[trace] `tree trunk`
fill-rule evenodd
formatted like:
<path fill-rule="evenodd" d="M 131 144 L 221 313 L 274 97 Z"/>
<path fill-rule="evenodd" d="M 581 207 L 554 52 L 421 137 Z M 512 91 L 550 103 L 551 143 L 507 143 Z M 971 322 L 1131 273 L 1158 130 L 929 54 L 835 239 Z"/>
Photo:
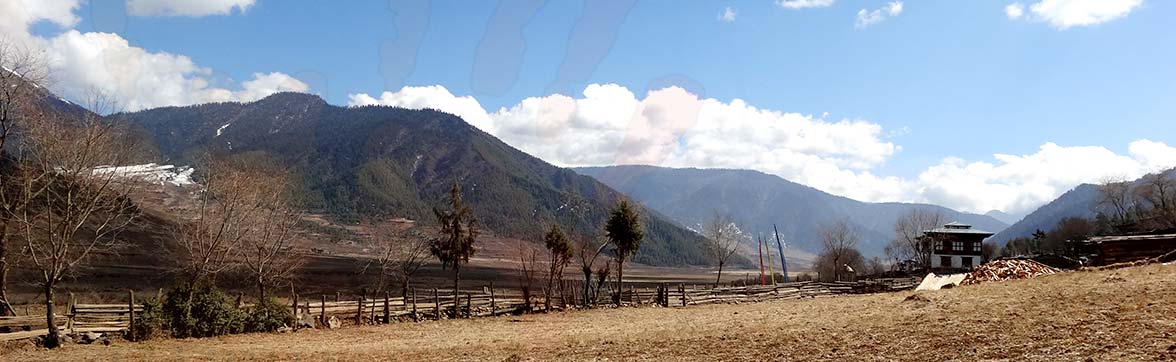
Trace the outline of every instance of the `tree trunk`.
<path fill-rule="evenodd" d="M 716 278 L 715 286 L 713 287 L 718 288 L 719 286 L 720 281 L 721 283 L 721 277 L 723 269 L 724 263 L 719 263 L 718 268 L 718 274 Z"/>
<path fill-rule="evenodd" d="M 621 303 L 621 294 L 623 290 L 623 268 L 624 260 L 618 257 L 618 276 L 617 278 L 618 284 L 616 293 L 614 293 L 613 299 L 613 303 L 619 306 Z"/>
<path fill-rule="evenodd" d="M 50 282 L 46 282 L 44 286 L 46 313 L 46 318 L 48 331 L 48 335 L 45 341 L 45 347 L 50 348 L 57 348 L 60 344 L 60 332 L 56 325 L 54 309 L 54 285 Z"/>
<path fill-rule="evenodd" d="M 260 280 L 260 277 L 257 282 L 257 285 L 259 293 L 259 297 L 258 302 L 259 304 L 265 301 L 266 299 L 266 287 L 264 282 Z"/>
<path fill-rule="evenodd" d="M 455 264 L 455 271 L 453 296 L 454 302 L 454 311 L 453 318 L 459 318 L 459 297 L 458 288 L 460 276 L 460 269 L 459 264 Z"/>
<path fill-rule="evenodd" d="M 584 307 L 589 307 L 590 305 L 591 286 L 592 278 L 592 272 L 590 268 L 585 268 L 581 270 L 584 272 L 585 279 L 584 290 Z"/>
<path fill-rule="evenodd" d="M 8 261 L 8 239 L 7 235 L 8 227 L 6 220 L 0 219 L 0 316 L 15 316 L 15 312 L 11 307 L 7 293 L 8 275 L 10 267 Z"/>

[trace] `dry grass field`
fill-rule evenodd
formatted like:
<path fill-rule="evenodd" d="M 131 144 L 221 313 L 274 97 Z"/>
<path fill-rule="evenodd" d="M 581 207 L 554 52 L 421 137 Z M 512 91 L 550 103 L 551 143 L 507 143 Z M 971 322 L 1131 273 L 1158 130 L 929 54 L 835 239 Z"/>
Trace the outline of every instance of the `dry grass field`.
<path fill-rule="evenodd" d="M 1035 279 L 984 284 L 926 293 L 910 292 L 783 301 L 738 305 L 716 305 L 682 308 L 633 308 L 379 326 L 333 330 L 315 330 L 286 334 L 243 335 L 201 340 L 166 340 L 141 343 L 120 342 L 110 346 L 68 346 L 59 350 L 9 350 L 2 361 L 169 360 L 237 361 L 256 360 L 506 360 L 873 360 L 1145 361 L 1176 360 L 1176 266 L 1152 265 L 1119 270 L 1065 273 Z"/>

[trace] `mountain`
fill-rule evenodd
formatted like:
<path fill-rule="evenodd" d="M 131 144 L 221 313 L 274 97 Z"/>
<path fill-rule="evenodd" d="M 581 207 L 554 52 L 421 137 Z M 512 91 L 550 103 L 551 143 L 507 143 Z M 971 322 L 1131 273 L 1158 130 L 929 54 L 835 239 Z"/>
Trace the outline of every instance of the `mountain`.
<path fill-rule="evenodd" d="M 845 219 L 863 237 L 859 248 L 866 254 L 880 254 L 887 243 L 893 238 L 895 221 L 904 213 L 916 208 L 931 210 L 942 214 L 948 222 L 954 220 L 972 224 L 976 228 L 995 232 L 1003 229 L 1008 225 L 989 216 L 964 213 L 933 205 L 898 203 L 866 203 L 834 195 L 772 175 L 750 170 L 706 169 L 683 169 L 648 166 L 577 167 L 576 172 L 593 177 L 657 210 L 684 225 L 698 225 L 717 213 L 727 214 L 743 225 L 745 230 L 771 235 L 773 224 L 778 227 L 782 238 L 796 248 L 815 253 L 821 249 L 817 235 L 818 226 Z"/>
<path fill-rule="evenodd" d="M 1013 215 L 1003 212 L 999 210 L 991 210 L 984 214 L 985 215 L 993 218 L 1010 225 L 1015 223 L 1019 221 L 1024 217 L 1020 216 Z"/>
<path fill-rule="evenodd" d="M 1001 245 L 1014 238 L 1031 236 L 1036 230 L 1051 231 L 1059 220 L 1070 217 L 1092 218 L 1096 216 L 1099 193 L 1098 186 L 1090 184 L 1082 184 L 1063 194 L 1056 199 L 1040 207 L 1009 227 L 993 236 L 989 240 Z"/>
<path fill-rule="evenodd" d="M 110 116 L 136 124 L 154 141 L 160 153 L 172 163 L 191 164 L 205 153 L 219 153 L 260 163 L 285 166 L 297 175 L 307 207 L 327 213 L 337 220 L 355 222 L 371 217 L 401 217 L 432 222 L 432 207 L 445 205 L 453 181 L 461 182 L 464 197 L 482 227 L 498 236 L 538 240 L 551 223 L 557 223 L 572 234 L 599 237 L 609 209 L 625 196 L 596 180 L 550 164 L 511 147 L 453 115 L 437 111 L 374 106 L 344 108 L 330 105 L 316 96 L 297 93 L 278 93 L 252 103 L 220 103 L 181 107 L 168 107 Z M 655 212 L 643 212 L 647 237 L 634 261 L 657 265 L 707 264 L 700 236 L 674 224 Z"/>

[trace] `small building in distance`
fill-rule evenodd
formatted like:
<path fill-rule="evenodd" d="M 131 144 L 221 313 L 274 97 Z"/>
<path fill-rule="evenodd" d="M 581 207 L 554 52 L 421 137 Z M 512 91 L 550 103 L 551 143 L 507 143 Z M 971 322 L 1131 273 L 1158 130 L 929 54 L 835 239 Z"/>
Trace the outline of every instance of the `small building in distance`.
<path fill-rule="evenodd" d="M 1077 243 L 1075 248 L 1078 253 L 1083 255 L 1087 265 L 1097 266 L 1136 261 L 1164 256 L 1173 257 L 1170 253 L 1176 252 L 1176 234 L 1170 229 L 1156 232 L 1131 235 L 1118 235 L 1093 237 L 1085 241 Z"/>
<path fill-rule="evenodd" d="M 970 269 L 982 263 L 983 240 L 993 235 L 995 233 L 972 228 L 972 225 L 956 222 L 952 222 L 938 228 L 923 231 L 923 237 L 928 238 L 932 246 L 931 258 L 930 262 L 932 270 Z"/>

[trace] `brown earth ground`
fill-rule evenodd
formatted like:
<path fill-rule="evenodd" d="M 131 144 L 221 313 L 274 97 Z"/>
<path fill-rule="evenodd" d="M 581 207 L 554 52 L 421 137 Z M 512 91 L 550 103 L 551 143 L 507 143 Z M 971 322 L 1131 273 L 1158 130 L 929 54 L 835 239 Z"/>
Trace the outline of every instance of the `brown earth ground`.
<path fill-rule="evenodd" d="M 335 330 L 310 330 L 287 334 L 256 334 L 197 340 L 164 340 L 139 343 L 120 342 L 110 346 L 70 346 L 52 351 L 24 349 L 10 350 L 0 361 L 164 360 L 540 360 L 942 360 L 1141 361 L 1176 360 L 1176 265 L 1150 265 L 1119 270 L 1072 272 L 1026 280 L 991 283 L 932 292 L 909 292 L 680 308 L 634 308 L 589 310 L 538 315 L 386 325 Z"/>

